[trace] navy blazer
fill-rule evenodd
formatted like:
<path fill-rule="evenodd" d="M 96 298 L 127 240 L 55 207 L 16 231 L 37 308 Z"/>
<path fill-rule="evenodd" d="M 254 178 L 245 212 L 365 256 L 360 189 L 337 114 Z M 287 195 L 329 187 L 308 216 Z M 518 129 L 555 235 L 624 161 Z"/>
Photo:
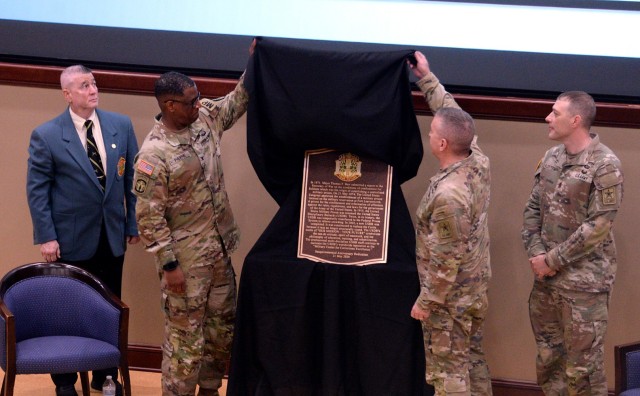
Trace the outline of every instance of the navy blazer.
<path fill-rule="evenodd" d="M 102 133 L 107 158 L 106 185 L 103 192 L 73 123 L 68 108 L 61 115 L 37 127 L 32 133 L 30 141 L 27 180 L 27 194 L 34 232 L 34 245 L 54 240 L 58 240 L 62 259 L 76 261 L 89 259 L 96 253 L 103 221 L 113 256 L 122 256 L 126 248 L 126 236 L 138 236 L 135 215 L 136 196 L 132 192 L 133 166 L 138 147 L 131 120 L 126 116 L 111 112 L 96 110 Z"/>

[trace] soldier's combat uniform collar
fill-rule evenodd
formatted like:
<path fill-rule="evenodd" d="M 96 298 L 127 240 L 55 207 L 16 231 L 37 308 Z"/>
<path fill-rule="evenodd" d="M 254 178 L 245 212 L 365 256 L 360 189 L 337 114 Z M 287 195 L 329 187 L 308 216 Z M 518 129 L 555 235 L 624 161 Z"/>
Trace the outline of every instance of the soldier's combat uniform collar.
<path fill-rule="evenodd" d="M 472 148 L 470 149 L 471 153 L 468 156 L 461 160 L 454 163 L 443 169 L 440 169 L 436 177 L 440 177 L 448 174 L 454 171 L 464 164 L 465 164 L 473 159 L 472 158 L 476 153 L 476 151 Z M 474 137 L 474 142 L 476 138 L 477 137 Z"/>
<path fill-rule="evenodd" d="M 575 155 L 571 155 L 566 151 L 566 147 L 564 147 L 562 153 L 564 157 L 560 162 L 563 166 L 567 166 L 586 165 L 591 157 L 594 150 L 599 144 L 599 136 L 594 133 L 590 133 L 591 141 L 589 145 L 581 152 Z"/>
<path fill-rule="evenodd" d="M 161 118 L 161 113 L 155 117 L 156 126 L 165 137 L 168 144 L 173 146 L 177 146 L 183 144 L 189 144 L 192 137 L 191 126 L 190 126 L 179 131 L 172 131 L 166 128 Z"/>

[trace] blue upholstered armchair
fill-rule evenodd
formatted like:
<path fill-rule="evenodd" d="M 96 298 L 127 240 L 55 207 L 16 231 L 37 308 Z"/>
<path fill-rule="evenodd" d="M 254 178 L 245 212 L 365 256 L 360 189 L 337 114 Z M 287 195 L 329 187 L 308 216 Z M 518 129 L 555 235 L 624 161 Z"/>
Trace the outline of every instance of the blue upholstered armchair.
<path fill-rule="evenodd" d="M 113 367 L 119 367 L 126 396 L 131 396 L 131 389 L 127 359 L 129 309 L 96 278 L 82 269 L 61 263 L 35 263 L 18 267 L 6 274 L 0 282 L 0 365 L 5 372 L 1 395 L 12 396 L 16 374 L 35 374 L 80 372 L 84 396 L 89 396 L 88 371 Z"/>
<path fill-rule="evenodd" d="M 621 345 L 614 346 L 615 374 L 615 394 L 623 396 L 640 396 L 640 342 Z"/>

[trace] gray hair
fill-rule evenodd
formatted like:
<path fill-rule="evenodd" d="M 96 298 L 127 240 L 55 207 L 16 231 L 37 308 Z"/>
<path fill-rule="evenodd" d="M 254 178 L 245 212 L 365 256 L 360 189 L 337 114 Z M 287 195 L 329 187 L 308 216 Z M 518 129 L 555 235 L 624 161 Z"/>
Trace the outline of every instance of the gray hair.
<path fill-rule="evenodd" d="M 60 79 L 61 88 L 63 89 L 67 88 L 71 80 L 71 77 L 77 74 L 91 74 L 92 70 L 88 68 L 83 65 L 73 65 L 64 69 L 61 74 Z"/>
<path fill-rule="evenodd" d="M 438 110 L 434 115 L 443 121 L 442 128 L 442 137 L 446 139 L 454 154 L 461 155 L 468 153 L 475 134 L 475 124 L 473 119 L 468 113 L 461 109 L 456 107 L 446 107 Z"/>

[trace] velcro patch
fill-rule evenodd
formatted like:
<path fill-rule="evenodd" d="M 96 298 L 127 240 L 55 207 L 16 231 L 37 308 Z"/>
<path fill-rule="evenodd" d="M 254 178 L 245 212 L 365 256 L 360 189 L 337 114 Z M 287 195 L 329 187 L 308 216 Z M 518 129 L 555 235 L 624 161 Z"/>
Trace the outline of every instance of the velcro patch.
<path fill-rule="evenodd" d="M 441 241 L 453 241 L 458 239 L 457 229 L 454 217 L 448 217 L 436 222 L 436 226 L 438 237 Z"/>
<path fill-rule="evenodd" d="M 137 178 L 136 179 L 134 183 L 134 190 L 139 194 L 144 194 L 146 191 L 148 186 L 149 180 L 147 177 L 142 176 Z"/>
<path fill-rule="evenodd" d="M 603 187 L 610 187 L 620 183 L 620 179 L 616 173 L 614 172 L 610 172 L 603 175 L 599 175 L 598 180 L 597 180 L 599 185 Z"/>
<path fill-rule="evenodd" d="M 610 188 L 603 189 L 602 192 L 602 201 L 604 205 L 615 205 L 617 202 L 617 196 L 616 187 L 608 187 Z"/>
<path fill-rule="evenodd" d="M 214 109 L 215 105 L 215 102 L 210 99 L 202 98 L 200 101 L 201 106 L 205 108 L 210 111 Z"/>
<path fill-rule="evenodd" d="M 152 175 L 155 168 L 155 165 L 153 165 L 143 160 L 139 160 L 137 166 L 137 170 L 141 172 L 150 176 Z"/>
<path fill-rule="evenodd" d="M 215 118 L 220 110 L 220 105 L 219 100 L 215 99 L 209 99 L 205 98 L 200 100 L 201 107 L 200 109 L 204 114 L 209 116 L 209 118 Z"/>

